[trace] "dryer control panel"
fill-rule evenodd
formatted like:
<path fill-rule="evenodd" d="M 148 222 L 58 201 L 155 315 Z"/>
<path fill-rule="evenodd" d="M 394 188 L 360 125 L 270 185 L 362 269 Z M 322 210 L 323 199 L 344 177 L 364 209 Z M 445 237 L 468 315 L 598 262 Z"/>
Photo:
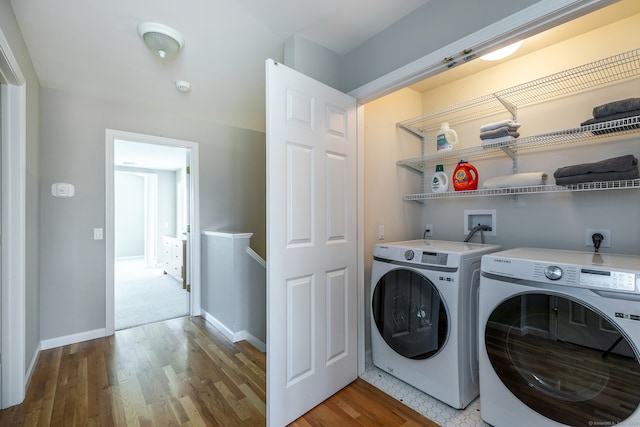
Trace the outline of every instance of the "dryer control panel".
<path fill-rule="evenodd" d="M 599 288 L 611 290 L 629 291 L 632 292 L 636 289 L 636 275 L 630 272 L 598 270 L 583 268 L 580 271 L 580 285 L 585 287 L 594 288 Z"/>
<path fill-rule="evenodd" d="M 485 255 L 482 260 L 482 272 L 491 274 L 563 286 L 569 286 L 616 292 L 640 294 L 640 272 L 637 268 L 640 264 L 640 257 L 613 255 L 606 254 L 598 255 L 586 253 L 525 248 L 519 248 Z M 627 268 L 634 265 L 636 269 Z"/>

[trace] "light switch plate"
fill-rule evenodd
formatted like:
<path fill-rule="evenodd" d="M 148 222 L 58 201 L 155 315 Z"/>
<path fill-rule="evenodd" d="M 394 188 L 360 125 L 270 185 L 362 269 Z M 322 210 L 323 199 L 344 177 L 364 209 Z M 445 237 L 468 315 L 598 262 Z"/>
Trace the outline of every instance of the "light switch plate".
<path fill-rule="evenodd" d="M 101 228 L 94 228 L 94 240 L 102 240 L 103 238 L 103 229 Z"/>

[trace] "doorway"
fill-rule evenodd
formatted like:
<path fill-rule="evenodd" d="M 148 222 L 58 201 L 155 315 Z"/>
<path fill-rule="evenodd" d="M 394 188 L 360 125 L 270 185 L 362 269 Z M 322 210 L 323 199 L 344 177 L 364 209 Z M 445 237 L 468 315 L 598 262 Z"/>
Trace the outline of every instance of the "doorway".
<path fill-rule="evenodd" d="M 195 298 L 199 285 L 199 254 L 199 240 L 191 237 L 197 231 L 197 180 L 191 177 L 197 170 L 197 144 L 185 141 L 108 130 L 106 139 L 107 151 L 107 219 L 106 223 L 107 273 L 107 334 L 122 329 L 198 313 L 199 298 Z"/>
<path fill-rule="evenodd" d="M 184 177 L 187 165 L 187 150 L 179 147 L 168 147 L 117 140 L 115 146 L 114 198 L 115 252 L 114 257 L 115 329 L 117 330 L 189 315 L 189 302 L 185 271 L 185 255 L 183 239 L 187 231 L 184 215 L 177 215 L 188 210 L 184 199 L 177 196 L 185 193 L 186 181 Z M 138 153 L 144 155 L 145 165 L 122 165 L 135 163 Z M 180 244 L 180 251 L 173 250 L 174 241 Z M 160 158 L 169 155 L 169 162 Z"/>

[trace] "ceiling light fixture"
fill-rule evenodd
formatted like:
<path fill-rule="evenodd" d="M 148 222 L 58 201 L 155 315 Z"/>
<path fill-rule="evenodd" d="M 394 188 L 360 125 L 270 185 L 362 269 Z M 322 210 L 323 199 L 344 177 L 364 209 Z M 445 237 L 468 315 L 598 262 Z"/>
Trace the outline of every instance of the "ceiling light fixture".
<path fill-rule="evenodd" d="M 522 40 L 492 52 L 486 55 L 480 57 L 480 59 L 488 61 L 494 61 L 506 58 L 507 57 L 512 54 L 520 48 L 523 42 Z"/>
<path fill-rule="evenodd" d="M 145 23 L 141 23 L 138 27 L 138 32 L 140 36 L 149 49 L 157 54 L 161 59 L 169 59 L 177 55 L 184 46 L 184 39 L 180 33 L 170 27 L 160 24 L 147 22 Z"/>

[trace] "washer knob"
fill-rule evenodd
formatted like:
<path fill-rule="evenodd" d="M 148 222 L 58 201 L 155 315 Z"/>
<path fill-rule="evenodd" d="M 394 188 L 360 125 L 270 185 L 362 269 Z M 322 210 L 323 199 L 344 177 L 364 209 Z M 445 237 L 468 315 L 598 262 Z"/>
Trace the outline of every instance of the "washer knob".
<path fill-rule="evenodd" d="M 414 258 L 415 254 L 413 250 L 407 250 L 406 252 L 405 250 L 404 256 L 406 260 L 412 260 Z"/>
<path fill-rule="evenodd" d="M 557 280 L 561 278 L 563 274 L 563 270 L 560 267 L 556 266 L 549 266 L 545 268 L 544 273 L 547 278 L 551 280 Z"/>

